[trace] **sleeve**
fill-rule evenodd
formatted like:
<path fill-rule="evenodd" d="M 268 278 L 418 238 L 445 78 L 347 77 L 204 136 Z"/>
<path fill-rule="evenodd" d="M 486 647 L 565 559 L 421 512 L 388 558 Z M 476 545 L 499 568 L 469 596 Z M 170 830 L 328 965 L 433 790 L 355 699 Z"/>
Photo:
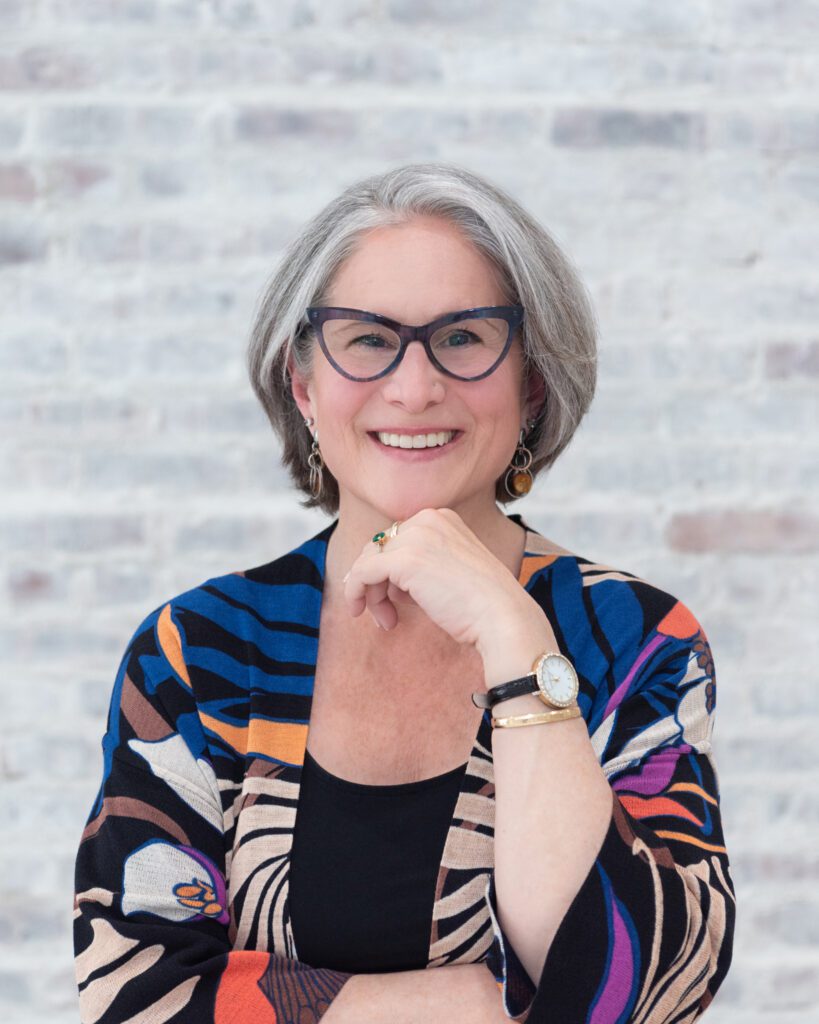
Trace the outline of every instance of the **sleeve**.
<path fill-rule="evenodd" d="M 176 631 L 167 606 L 145 619 L 130 642 L 118 670 L 103 745 L 103 782 L 83 834 L 77 856 L 74 916 L 75 968 L 83 1024 L 114 1024 L 118 1022 L 222 1024 L 310 1024 L 320 1020 L 351 974 L 312 968 L 293 959 L 257 951 L 233 950 L 226 882 L 225 820 L 232 814 L 233 792 L 223 799 L 184 664 L 167 640 Z"/>
<path fill-rule="evenodd" d="M 499 925 L 493 874 L 486 889 L 494 935 L 487 962 L 501 988 L 506 1017 L 531 1024 L 554 1021 L 560 1024 L 659 1024 L 694 1021 L 706 1010 L 725 977 L 731 961 L 735 914 L 735 895 L 721 826 L 718 781 L 711 748 L 716 679 L 708 640 L 691 613 L 678 601 L 656 629 L 626 657 L 618 657 L 612 679 L 589 699 L 581 688 L 581 705 L 594 749 L 612 788 L 612 817 L 598 855 L 553 938 L 538 984 L 534 986 Z"/>

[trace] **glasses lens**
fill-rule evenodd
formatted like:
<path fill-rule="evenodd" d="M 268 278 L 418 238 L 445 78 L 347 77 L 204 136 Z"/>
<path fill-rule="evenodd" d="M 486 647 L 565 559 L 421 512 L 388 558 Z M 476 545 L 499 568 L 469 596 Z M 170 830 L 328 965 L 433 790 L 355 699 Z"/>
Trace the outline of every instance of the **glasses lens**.
<path fill-rule="evenodd" d="M 435 332 L 431 339 L 431 346 L 436 358 L 445 369 L 461 377 L 476 377 L 490 370 L 496 363 L 503 352 L 509 332 L 508 322 L 501 318 L 466 319 L 449 324 Z M 325 345 L 333 361 L 344 371 L 354 377 L 365 378 L 375 377 L 393 363 L 400 349 L 400 338 L 396 332 L 380 324 L 350 319 L 329 319 L 323 324 L 322 333 Z"/>
<path fill-rule="evenodd" d="M 431 346 L 436 358 L 444 368 L 461 377 L 476 377 L 491 369 L 497 362 L 503 352 L 509 332 L 509 324 L 502 318 L 477 318 L 457 321 L 439 329 L 431 338 Z"/>
<path fill-rule="evenodd" d="M 376 376 L 392 363 L 400 348 L 400 338 L 396 332 L 380 324 L 350 319 L 329 319 L 323 324 L 322 334 L 325 345 L 333 361 L 345 372 L 355 377 L 366 378 Z"/>

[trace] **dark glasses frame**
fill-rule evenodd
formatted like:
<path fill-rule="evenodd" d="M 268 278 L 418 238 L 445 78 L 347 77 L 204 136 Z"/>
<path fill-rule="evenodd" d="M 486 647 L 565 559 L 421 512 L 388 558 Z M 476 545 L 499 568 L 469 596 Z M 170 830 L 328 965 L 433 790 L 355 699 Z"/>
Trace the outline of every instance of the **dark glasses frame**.
<path fill-rule="evenodd" d="M 524 318 L 524 309 L 521 305 L 480 307 L 449 313 L 425 325 L 418 326 L 406 325 L 376 313 L 343 307 L 310 307 L 305 311 L 309 321 L 316 332 L 320 346 L 325 356 L 336 371 L 347 379 L 358 382 L 370 382 L 381 378 L 393 371 L 401 363 L 409 343 L 419 341 L 423 344 L 429 359 L 436 368 L 449 377 L 464 381 L 475 381 L 483 379 L 495 371 L 507 356 L 516 330 L 521 326 Z M 503 349 L 497 360 L 489 369 L 474 377 L 463 377 L 447 369 L 435 358 L 430 341 L 432 335 L 440 328 L 463 319 L 491 319 L 505 319 L 509 327 L 507 338 Z M 323 325 L 331 319 L 353 319 L 385 326 L 396 332 L 400 340 L 399 350 L 394 360 L 382 371 L 371 377 L 356 377 L 341 368 L 332 358 L 323 337 Z"/>

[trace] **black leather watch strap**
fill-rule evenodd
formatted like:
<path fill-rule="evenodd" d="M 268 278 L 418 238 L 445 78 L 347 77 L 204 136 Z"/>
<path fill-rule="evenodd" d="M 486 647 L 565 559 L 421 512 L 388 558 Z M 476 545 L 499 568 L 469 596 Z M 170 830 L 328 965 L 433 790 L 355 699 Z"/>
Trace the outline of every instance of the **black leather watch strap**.
<path fill-rule="evenodd" d="M 483 693 L 472 693 L 472 701 L 475 706 L 485 708 L 492 708 L 499 702 L 516 697 L 538 692 L 537 675 L 533 672 L 526 676 L 503 683 Z"/>

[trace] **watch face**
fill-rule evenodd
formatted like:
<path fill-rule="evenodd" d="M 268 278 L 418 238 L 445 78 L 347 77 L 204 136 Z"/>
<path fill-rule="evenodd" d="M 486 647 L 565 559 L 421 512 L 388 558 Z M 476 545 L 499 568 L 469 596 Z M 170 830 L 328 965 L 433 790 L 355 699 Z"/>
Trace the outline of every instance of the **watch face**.
<path fill-rule="evenodd" d="M 538 666 L 537 675 L 541 690 L 548 703 L 564 708 L 574 702 L 578 693 L 578 682 L 576 672 L 568 659 L 558 654 L 550 654 L 541 659 Z"/>

